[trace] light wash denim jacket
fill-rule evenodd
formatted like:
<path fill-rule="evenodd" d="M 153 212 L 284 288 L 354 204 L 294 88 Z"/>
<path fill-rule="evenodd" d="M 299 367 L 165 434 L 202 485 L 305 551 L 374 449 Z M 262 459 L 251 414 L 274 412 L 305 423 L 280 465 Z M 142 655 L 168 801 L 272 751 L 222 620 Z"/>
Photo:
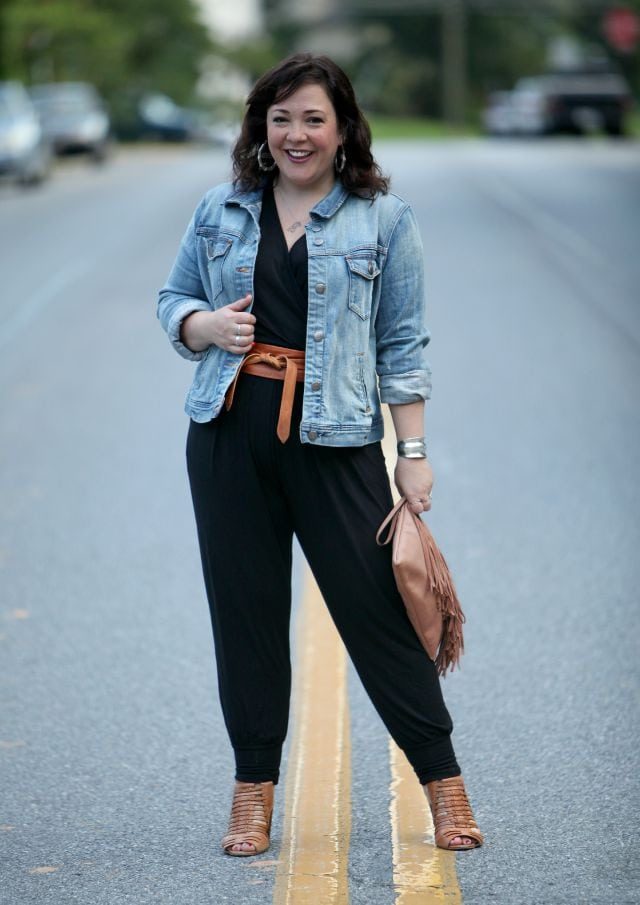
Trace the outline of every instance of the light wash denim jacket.
<path fill-rule="evenodd" d="M 417 224 L 410 206 L 393 194 L 380 195 L 372 202 L 349 192 L 339 183 L 313 208 L 306 230 L 308 257 L 308 306 L 303 411 L 299 430 L 301 442 L 330 446 L 360 446 L 380 440 L 384 434 L 381 403 L 402 404 L 430 398 L 431 372 L 424 352 L 430 337 L 424 318 L 423 250 Z M 228 182 L 209 191 L 199 204 L 187 228 L 175 262 L 158 301 L 158 317 L 176 351 L 185 358 L 199 362 L 185 403 L 185 411 L 196 423 L 215 419 L 223 405 L 225 393 L 240 365 L 243 357 L 213 345 L 201 352 L 193 352 L 180 342 L 180 324 L 190 312 L 215 310 L 254 291 L 253 274 L 260 235 L 259 222 L 263 190 L 238 191 Z"/>

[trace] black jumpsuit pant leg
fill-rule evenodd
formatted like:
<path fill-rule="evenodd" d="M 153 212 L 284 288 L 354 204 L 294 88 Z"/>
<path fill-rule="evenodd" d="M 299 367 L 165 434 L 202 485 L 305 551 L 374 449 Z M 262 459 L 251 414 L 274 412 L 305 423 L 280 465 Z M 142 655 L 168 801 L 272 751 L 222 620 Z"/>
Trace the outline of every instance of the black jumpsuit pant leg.
<path fill-rule="evenodd" d="M 292 536 L 296 534 L 333 619 L 366 690 L 392 737 L 405 753 L 421 782 L 460 774 L 451 742 L 452 722 L 443 699 L 436 667 L 425 653 L 409 621 L 394 581 L 389 547 L 377 547 L 375 532 L 393 503 L 380 443 L 360 447 L 323 447 L 300 443 L 298 432 L 302 403 L 302 384 L 297 384 L 290 439 L 282 445 L 275 434 L 282 389 L 281 381 L 243 374 L 238 382 L 232 410 L 205 424 L 190 423 L 187 458 L 206 588 L 213 627 L 221 705 L 236 760 L 236 778 L 243 781 L 278 781 L 281 750 L 287 733 L 291 679 L 289 640 L 291 593 Z"/>

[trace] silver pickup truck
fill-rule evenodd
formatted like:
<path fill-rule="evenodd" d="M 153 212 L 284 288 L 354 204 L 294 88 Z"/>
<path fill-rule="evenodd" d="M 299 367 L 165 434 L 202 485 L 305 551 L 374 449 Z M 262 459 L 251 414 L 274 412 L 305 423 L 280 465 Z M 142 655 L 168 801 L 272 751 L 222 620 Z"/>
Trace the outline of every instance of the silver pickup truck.
<path fill-rule="evenodd" d="M 633 100 L 628 86 L 623 77 L 613 72 L 593 71 L 586 69 L 551 73 L 535 78 L 518 80 L 512 94 L 512 100 L 516 129 L 521 125 L 523 132 L 533 125 L 535 131 L 548 134 L 564 132 L 576 134 L 600 130 L 615 136 L 624 135 L 626 115 L 632 110 Z"/>
<path fill-rule="evenodd" d="M 485 125 L 488 132 L 517 135 L 539 135 L 559 133 L 578 134 L 601 131 L 613 136 L 624 135 L 627 116 L 633 108 L 633 99 L 626 81 L 619 74 L 609 71 L 576 69 L 548 73 L 544 75 L 519 79 L 510 93 L 500 92 L 499 103 L 494 102 L 485 113 Z"/>

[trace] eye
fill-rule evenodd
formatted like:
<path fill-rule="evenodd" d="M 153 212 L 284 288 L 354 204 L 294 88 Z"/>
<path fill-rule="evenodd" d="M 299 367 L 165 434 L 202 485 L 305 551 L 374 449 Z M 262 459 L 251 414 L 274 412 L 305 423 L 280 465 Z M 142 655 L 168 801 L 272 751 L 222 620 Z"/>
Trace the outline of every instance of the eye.
<path fill-rule="evenodd" d="M 273 117 L 272 122 L 275 124 L 279 124 L 287 121 L 285 117 L 277 115 Z"/>
<path fill-rule="evenodd" d="M 322 124 L 324 121 L 322 117 L 318 117 L 314 116 L 315 117 L 309 117 L 308 122 L 314 124 Z"/>

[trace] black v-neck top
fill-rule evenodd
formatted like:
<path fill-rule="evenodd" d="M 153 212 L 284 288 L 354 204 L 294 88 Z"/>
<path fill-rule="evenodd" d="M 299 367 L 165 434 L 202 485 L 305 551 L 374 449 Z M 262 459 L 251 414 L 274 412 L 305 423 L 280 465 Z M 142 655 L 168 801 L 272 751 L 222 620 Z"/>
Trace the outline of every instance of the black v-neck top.
<path fill-rule="evenodd" d="M 272 187 L 264 188 L 260 225 L 261 236 L 255 264 L 254 281 L 254 301 L 252 312 L 256 316 L 255 341 L 304 351 L 306 343 L 306 330 L 308 299 L 308 261 L 306 241 L 306 234 L 302 235 L 289 250 L 280 224 Z"/>

